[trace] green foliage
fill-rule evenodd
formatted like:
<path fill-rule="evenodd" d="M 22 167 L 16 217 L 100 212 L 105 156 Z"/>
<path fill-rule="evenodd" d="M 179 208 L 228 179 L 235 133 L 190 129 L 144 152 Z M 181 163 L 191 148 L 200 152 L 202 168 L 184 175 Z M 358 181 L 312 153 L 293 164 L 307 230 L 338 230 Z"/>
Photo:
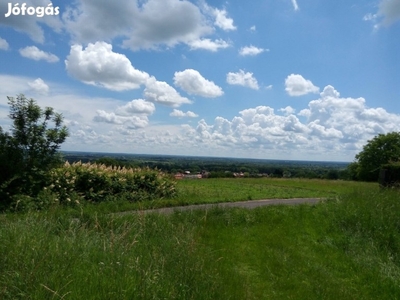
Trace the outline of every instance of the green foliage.
<path fill-rule="evenodd" d="M 332 170 L 328 171 L 326 175 L 326 179 L 335 180 L 339 179 L 339 172 L 336 170 Z"/>
<path fill-rule="evenodd" d="M 12 200 L 13 195 L 22 194 L 32 197 L 37 195 L 46 183 L 47 172 L 52 168 L 61 162 L 60 157 L 57 151 L 68 135 L 67 129 L 63 124 L 63 118 L 61 114 L 54 112 L 53 108 L 47 107 L 42 110 L 35 100 L 27 98 L 22 94 L 15 97 L 8 97 L 8 102 L 10 106 L 10 112 L 9 116 L 12 121 L 11 133 L 4 132 L 0 126 L 0 170 L 0 194 L 1 204 L 7 206 Z"/>
<path fill-rule="evenodd" d="M 400 185 L 400 162 L 396 162 L 396 163 L 385 164 L 381 166 L 379 177 L 379 183 L 381 187 L 399 187 Z"/>
<path fill-rule="evenodd" d="M 232 172 L 228 171 L 212 171 L 208 176 L 208 178 L 233 178 L 234 176 Z"/>
<path fill-rule="evenodd" d="M 58 202 L 56 197 L 50 190 L 45 189 L 41 191 L 34 197 L 27 195 L 21 194 L 11 195 L 11 202 L 8 207 L 10 212 L 23 212 L 32 211 L 47 210 L 53 205 Z"/>
<path fill-rule="evenodd" d="M 95 163 L 101 165 L 111 166 L 114 167 L 130 167 L 129 164 L 129 163 L 109 157 L 103 157 L 101 158 L 96 160 Z"/>
<path fill-rule="evenodd" d="M 346 179 L 351 180 L 357 180 L 358 178 L 358 164 L 357 162 L 353 162 L 349 164 L 345 171 L 345 175 Z"/>
<path fill-rule="evenodd" d="M 350 180 L 348 172 L 344 172 L 348 164 L 339 162 L 318 162 L 296 161 L 288 161 L 253 159 L 200 157 L 166 156 L 119 154 L 107 154 L 107 157 L 101 157 L 105 154 L 94 153 L 70 152 L 65 154 L 65 158 L 71 163 L 79 161 L 86 162 L 94 161 L 109 166 L 117 166 L 129 168 L 146 167 L 155 168 L 171 174 L 182 173 L 189 170 L 193 174 L 203 171 L 209 172 L 209 178 L 227 178 L 234 177 L 232 173 L 245 173 L 249 177 L 256 178 L 264 176 L 279 178 L 283 177 L 285 170 L 291 173 L 291 178 L 317 178 L 319 179 L 328 178 L 328 172 L 334 170 L 339 172 L 338 179 Z"/>
<path fill-rule="evenodd" d="M 380 134 L 376 136 L 365 145 L 360 153 L 356 155 L 357 171 L 357 178 L 361 180 L 368 181 L 378 181 L 380 167 L 384 164 L 399 161 L 400 157 L 400 132 L 392 132 L 385 134 Z"/>
<path fill-rule="evenodd" d="M 50 183 L 47 188 L 55 195 L 60 203 L 78 203 L 82 201 L 100 202 L 108 200 L 124 200 L 134 201 L 158 198 L 171 197 L 175 195 L 175 182 L 167 175 L 157 170 L 152 170 L 148 168 L 142 169 L 129 169 L 122 167 L 108 167 L 105 165 L 85 163 L 85 164 L 79 162 L 70 164 L 67 161 L 64 166 L 51 170 L 50 175 Z"/>
<path fill-rule="evenodd" d="M 122 215 L 85 211 L 86 207 L 71 216 L 71 208 L 61 207 L 45 212 L 15 215 L 11 214 L 0 214 L 1 225 L 0 232 L 0 299 L 244 299 L 398 299 L 400 294 L 400 247 L 399 216 L 400 210 L 399 193 L 392 190 L 379 190 L 374 183 L 345 183 L 363 187 L 315 205 L 286 206 L 280 205 L 253 209 L 216 209 L 181 212 L 168 215 L 134 213 Z M 298 186 L 305 183 L 304 189 L 312 190 L 325 183 L 331 187 L 340 185 L 339 181 L 303 180 L 283 180 L 279 181 Z M 238 181 L 229 180 L 232 190 Z M 247 179 L 248 185 L 257 181 Z M 187 181 L 193 184 L 201 181 Z"/>

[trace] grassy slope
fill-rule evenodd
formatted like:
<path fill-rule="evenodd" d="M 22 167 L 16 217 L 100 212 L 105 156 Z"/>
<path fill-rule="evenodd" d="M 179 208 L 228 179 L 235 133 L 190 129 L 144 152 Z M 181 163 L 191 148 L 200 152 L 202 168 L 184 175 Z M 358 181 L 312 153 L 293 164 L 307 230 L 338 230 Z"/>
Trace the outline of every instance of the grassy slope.
<path fill-rule="evenodd" d="M 254 210 L 232 209 L 176 213 L 170 216 L 156 215 L 137 215 L 113 217 L 82 211 L 78 221 L 72 219 L 65 210 L 36 214 L 0 216 L 2 225 L 0 229 L 0 299 L 173 299 L 400 299 L 400 207 L 399 194 L 391 191 L 381 192 L 374 185 L 362 184 L 357 188 L 357 183 L 290 180 L 273 180 L 274 186 L 287 186 L 288 190 L 309 190 L 336 195 L 335 199 L 315 205 L 263 207 Z M 240 187 L 234 187 L 231 180 L 203 182 L 200 190 L 204 191 L 216 184 L 214 192 L 226 196 L 219 190 L 230 185 L 233 190 L 246 190 L 254 182 L 256 191 L 259 187 L 257 181 L 242 181 Z M 194 181 L 185 183 L 188 190 L 196 188 Z"/>
<path fill-rule="evenodd" d="M 363 193 L 361 191 L 343 198 L 314 206 L 284 207 L 275 207 L 261 208 L 254 212 L 241 210 L 221 211 L 219 215 L 208 216 L 208 226 L 202 229 L 203 240 L 212 249 L 219 249 L 218 253 L 221 258 L 222 269 L 229 280 L 224 283 L 229 285 L 231 281 L 236 282 L 232 286 L 236 294 L 248 299 L 400 299 L 400 217 L 399 194 L 379 194 Z"/>
<path fill-rule="evenodd" d="M 278 198 L 296 198 L 319 197 L 336 197 L 337 195 L 349 192 L 357 188 L 369 188 L 378 190 L 378 185 L 369 183 L 344 181 L 295 179 L 261 178 L 258 179 L 250 178 L 242 179 L 223 179 L 181 180 L 177 182 L 177 188 L 178 194 L 176 198 L 172 199 L 159 199 L 152 201 L 137 203 L 102 203 L 96 207 L 96 211 L 101 212 L 111 212 L 182 205 L 225 202 L 248 200 Z"/>

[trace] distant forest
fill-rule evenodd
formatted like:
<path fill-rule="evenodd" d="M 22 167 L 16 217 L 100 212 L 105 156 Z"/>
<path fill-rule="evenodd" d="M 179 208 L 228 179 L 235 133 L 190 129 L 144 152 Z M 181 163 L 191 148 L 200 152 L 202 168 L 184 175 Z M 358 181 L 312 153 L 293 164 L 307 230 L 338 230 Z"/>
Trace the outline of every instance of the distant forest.
<path fill-rule="evenodd" d="M 125 154 L 103 153 L 79 152 L 63 152 L 64 158 L 70 163 L 78 161 L 96 163 L 124 167 L 142 167 L 156 168 L 172 175 L 186 172 L 192 174 L 207 173 L 209 178 L 226 177 L 233 177 L 238 174 L 244 177 L 257 177 L 266 176 L 271 177 L 332 179 L 351 180 L 351 175 L 348 170 L 349 163 L 343 162 L 328 162 L 306 161 L 255 159 L 232 158 L 179 156 L 161 155 L 145 155 Z"/>

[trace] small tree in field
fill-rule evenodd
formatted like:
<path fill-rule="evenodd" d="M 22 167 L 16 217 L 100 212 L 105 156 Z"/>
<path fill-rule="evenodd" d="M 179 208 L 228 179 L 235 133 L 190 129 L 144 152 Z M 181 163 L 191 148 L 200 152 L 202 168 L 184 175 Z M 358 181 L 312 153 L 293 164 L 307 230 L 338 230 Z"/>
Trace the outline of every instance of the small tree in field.
<path fill-rule="evenodd" d="M 35 195 L 44 185 L 46 175 L 49 169 L 60 163 L 60 157 L 58 153 L 58 149 L 68 136 L 68 130 L 63 124 L 63 118 L 61 114 L 54 112 L 53 108 L 48 107 L 41 109 L 34 99 L 27 99 L 24 95 L 20 94 L 16 98 L 7 96 L 10 107 L 10 112 L 9 116 L 12 121 L 11 133 L 5 132 L 0 128 L 0 201 L 6 199 L 15 194 Z"/>
<path fill-rule="evenodd" d="M 393 132 L 385 134 L 380 134 L 376 136 L 365 145 L 360 153 L 356 155 L 356 160 L 355 165 L 352 166 L 356 169 L 357 177 L 358 179 L 368 181 L 377 181 L 379 176 L 379 171 L 382 165 L 387 164 L 392 162 L 396 162 L 400 160 L 400 132 Z"/>

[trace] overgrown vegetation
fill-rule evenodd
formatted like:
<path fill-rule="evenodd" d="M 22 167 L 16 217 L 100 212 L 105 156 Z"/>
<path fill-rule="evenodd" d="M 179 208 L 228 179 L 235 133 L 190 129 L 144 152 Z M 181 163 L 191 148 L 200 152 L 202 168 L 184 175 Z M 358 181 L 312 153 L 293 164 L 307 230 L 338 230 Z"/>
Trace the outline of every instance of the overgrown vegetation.
<path fill-rule="evenodd" d="M 64 166 L 54 169 L 50 172 L 50 185 L 47 187 L 57 196 L 57 200 L 63 203 L 85 201 L 96 202 L 119 199 L 121 201 L 125 200 L 134 201 L 146 200 L 155 198 L 160 199 L 167 197 L 173 197 L 175 194 L 175 183 L 168 175 L 156 170 L 147 168 L 143 169 L 135 169 L 120 167 L 108 167 L 104 165 L 86 163 L 86 164 L 79 163 L 69 164 L 67 161 Z"/>
<path fill-rule="evenodd" d="M 0 229 L 0 299 L 111 299 L 302 299 L 397 299 L 400 294 L 400 218 L 399 192 L 388 190 L 379 190 L 376 184 L 360 183 L 359 189 L 354 182 L 353 187 L 349 187 L 330 200 L 314 205 L 264 207 L 253 210 L 237 209 L 214 209 L 207 211 L 182 212 L 171 215 L 143 214 L 109 215 L 81 208 L 55 207 L 50 211 L 20 215 L 8 214 L 0 215 L 2 225 Z M 310 190 L 317 189 L 318 181 L 282 180 L 281 186 L 301 186 Z M 218 185 L 208 195 L 217 194 Z M 233 186 L 237 181 L 228 181 Z M 247 180 L 249 185 L 255 181 Z"/>
<path fill-rule="evenodd" d="M 101 164 L 64 163 L 58 151 L 61 145 L 68 136 L 68 130 L 63 124 L 63 117 L 48 106 L 42 110 L 34 99 L 27 99 L 22 93 L 15 98 L 8 97 L 10 108 L 10 117 L 12 121 L 11 134 L 0 129 L 0 209 L 17 211 L 46 209 L 59 204 L 77 205 L 84 202 L 98 202 L 118 199 L 122 201 L 137 201 L 157 198 L 172 197 L 175 193 L 174 183 L 169 176 L 157 170 L 152 170 L 148 168 L 136 169 L 120 167 L 107 167 Z"/>
<path fill-rule="evenodd" d="M 48 170 L 60 164 L 61 160 L 58 151 L 59 147 L 65 140 L 68 135 L 68 130 L 63 124 L 63 119 L 62 115 L 55 112 L 52 108 L 48 107 L 42 110 L 35 100 L 27 98 L 22 94 L 15 97 L 8 97 L 8 102 L 10 106 L 10 117 L 12 121 L 11 133 L 5 132 L 0 126 L 0 206 L 6 207 L 19 195 L 36 197 L 47 183 Z"/>

